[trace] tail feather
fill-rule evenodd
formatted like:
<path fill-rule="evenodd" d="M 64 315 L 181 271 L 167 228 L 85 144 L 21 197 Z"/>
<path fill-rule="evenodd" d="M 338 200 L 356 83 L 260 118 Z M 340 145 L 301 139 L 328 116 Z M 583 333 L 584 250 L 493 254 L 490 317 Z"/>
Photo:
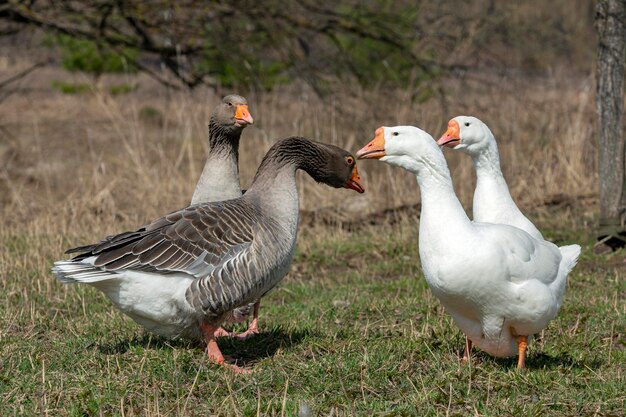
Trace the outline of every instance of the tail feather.
<path fill-rule="evenodd" d="M 558 307 L 560 308 L 564 293 L 568 275 L 575 266 L 577 264 L 578 258 L 581 252 L 581 247 L 577 244 L 559 247 L 562 257 L 556 279 L 550 284 L 551 289 L 554 291 L 558 301 Z"/>
<path fill-rule="evenodd" d="M 106 271 L 87 263 L 68 261 L 56 261 L 52 270 L 52 271 L 60 282 L 65 283 L 92 283 L 115 278 L 118 274 L 111 271 Z"/>
<path fill-rule="evenodd" d="M 571 245 L 559 247 L 559 249 L 563 257 L 559 269 L 559 273 L 562 273 L 566 275 L 570 273 L 577 263 L 579 257 L 581 252 L 581 248 L 580 245 L 575 244 Z"/>

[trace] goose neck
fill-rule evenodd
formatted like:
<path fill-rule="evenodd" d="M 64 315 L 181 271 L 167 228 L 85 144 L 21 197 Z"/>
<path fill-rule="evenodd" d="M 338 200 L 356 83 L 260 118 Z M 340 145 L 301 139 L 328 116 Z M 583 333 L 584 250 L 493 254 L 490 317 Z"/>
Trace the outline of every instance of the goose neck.
<path fill-rule="evenodd" d="M 299 207 L 299 203 L 296 182 L 296 171 L 298 167 L 298 161 L 280 158 L 280 155 L 273 154 L 270 150 L 262 162 L 249 189 L 244 196 L 244 198 L 255 199 L 260 207 L 270 216 L 275 217 L 282 222 L 295 218 L 297 219 Z"/>
<path fill-rule="evenodd" d="M 215 123 L 210 123 L 209 128 L 209 152 L 202 172 L 191 200 L 191 204 L 204 203 L 214 201 L 221 201 L 239 197 L 241 194 L 238 163 L 238 152 L 239 140 L 241 132 L 229 131 L 220 126 Z"/>
<path fill-rule="evenodd" d="M 420 223 L 420 234 L 422 230 L 428 233 L 435 233 L 450 229 L 457 230 L 469 226 L 471 223 L 455 193 L 450 174 L 445 162 L 440 162 L 435 165 L 426 165 L 427 168 L 419 171 L 417 175 L 417 180 L 420 188 L 422 207 Z"/>
<path fill-rule="evenodd" d="M 234 154 L 210 153 L 204 167 L 195 189 L 191 202 L 191 204 L 196 204 L 217 201 L 222 201 L 240 197 L 241 191 L 237 160 Z"/>
<path fill-rule="evenodd" d="M 499 155 L 495 141 L 489 144 L 487 148 L 477 153 L 472 156 L 473 164 L 478 175 L 488 175 L 493 176 L 494 174 L 501 176 L 501 171 Z"/>
<path fill-rule="evenodd" d="M 508 186 L 501 170 L 500 162 L 497 147 L 494 142 L 486 151 L 482 152 L 473 159 L 473 163 L 476 171 L 477 181 L 475 195 L 482 195 L 486 193 L 492 196 L 501 196 L 509 195 Z"/>
<path fill-rule="evenodd" d="M 242 129 L 232 126 L 224 126 L 212 120 L 211 119 L 208 129 L 209 133 L 208 137 L 209 149 L 209 157 L 218 158 L 233 158 L 236 165 L 238 162 L 239 152 L 239 145 Z"/>
<path fill-rule="evenodd" d="M 258 169 L 252 184 L 251 189 L 270 188 L 275 188 L 280 181 L 293 183 L 295 187 L 295 171 L 301 169 L 305 171 L 315 179 L 319 181 L 319 175 L 324 169 L 328 155 L 328 150 L 324 148 L 323 144 L 317 143 L 301 137 L 290 137 L 279 142 L 272 146 L 263 159 Z"/>
<path fill-rule="evenodd" d="M 265 169 L 257 174 L 252 184 L 242 198 L 252 201 L 260 210 L 265 219 L 273 219 L 270 221 L 289 235 L 295 236 L 299 217 L 299 200 L 296 182 L 295 167 L 292 165 L 286 165 L 278 166 L 266 165 Z"/>

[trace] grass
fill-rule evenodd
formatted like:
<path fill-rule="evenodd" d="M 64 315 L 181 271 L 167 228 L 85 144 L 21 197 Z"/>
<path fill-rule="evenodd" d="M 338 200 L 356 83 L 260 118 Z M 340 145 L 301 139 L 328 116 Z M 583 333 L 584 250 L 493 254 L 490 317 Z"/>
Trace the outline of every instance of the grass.
<path fill-rule="evenodd" d="M 581 262 L 570 277 L 566 300 L 559 316 L 530 347 L 527 370 L 519 372 L 514 359 L 497 359 L 475 352 L 469 365 L 459 362 L 464 339 L 425 285 L 419 266 L 417 250 L 417 225 L 409 219 L 394 227 L 373 227 L 350 233 L 339 230 L 304 229 L 292 270 L 285 282 L 262 302 L 260 336 L 244 342 L 220 339 L 221 350 L 254 371 L 252 375 L 240 376 L 208 362 L 200 347 L 152 336 L 114 309 L 105 297 L 89 286 L 62 286 L 46 271 L 65 243 L 56 237 L 3 234 L 2 281 L 0 288 L 0 415 L 369 415 L 622 415 L 626 399 L 625 295 L 623 254 L 592 255 L 591 238 L 584 230 L 567 231 L 565 239 L 574 238 L 585 245 Z M 563 235 L 548 224 L 544 229 L 551 236 Z"/>
<path fill-rule="evenodd" d="M 58 80 L 54 80 L 51 84 L 52 88 L 64 94 L 80 94 L 89 92 L 94 89 L 88 84 L 83 83 L 75 84 L 69 83 Z"/>

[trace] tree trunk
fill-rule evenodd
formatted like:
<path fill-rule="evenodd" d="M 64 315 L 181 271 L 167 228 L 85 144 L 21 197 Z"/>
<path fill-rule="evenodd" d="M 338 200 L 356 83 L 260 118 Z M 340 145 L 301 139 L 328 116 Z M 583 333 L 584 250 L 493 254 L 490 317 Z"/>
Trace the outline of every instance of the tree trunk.
<path fill-rule="evenodd" d="M 626 0 L 597 0 L 595 21 L 598 34 L 598 50 L 596 104 L 598 128 L 600 196 L 600 214 L 598 235 L 611 247 L 626 245 L 626 147 L 624 132 L 623 106 L 624 102 L 624 77 L 626 50 Z"/>

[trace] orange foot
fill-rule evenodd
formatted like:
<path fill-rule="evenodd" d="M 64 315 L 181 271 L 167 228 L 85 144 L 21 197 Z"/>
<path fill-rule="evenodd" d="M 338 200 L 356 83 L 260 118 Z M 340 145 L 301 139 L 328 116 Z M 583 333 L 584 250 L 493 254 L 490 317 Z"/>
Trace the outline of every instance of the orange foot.
<path fill-rule="evenodd" d="M 528 338 L 527 336 L 517 336 L 518 352 L 518 364 L 516 368 L 521 369 L 525 367 L 525 361 Z"/>
<path fill-rule="evenodd" d="M 235 338 L 239 340 L 246 340 L 258 334 L 259 333 L 257 317 L 256 319 L 255 317 L 246 331 L 238 334 L 231 334 L 231 337 Z"/>
<path fill-rule="evenodd" d="M 235 373 L 244 374 L 249 374 L 253 371 L 238 367 L 237 365 L 226 362 L 225 359 L 218 346 L 215 339 L 217 334 L 220 330 L 225 331 L 221 327 L 217 329 L 213 326 L 206 324 L 201 324 L 200 326 L 207 343 L 207 355 L 211 361 L 229 368 Z"/>
<path fill-rule="evenodd" d="M 246 340 L 258 334 L 259 333 L 257 321 L 258 320 L 254 319 L 247 330 L 241 333 L 230 332 L 226 330 L 222 327 L 218 328 L 214 333 L 215 337 L 227 337 L 239 340 Z"/>

